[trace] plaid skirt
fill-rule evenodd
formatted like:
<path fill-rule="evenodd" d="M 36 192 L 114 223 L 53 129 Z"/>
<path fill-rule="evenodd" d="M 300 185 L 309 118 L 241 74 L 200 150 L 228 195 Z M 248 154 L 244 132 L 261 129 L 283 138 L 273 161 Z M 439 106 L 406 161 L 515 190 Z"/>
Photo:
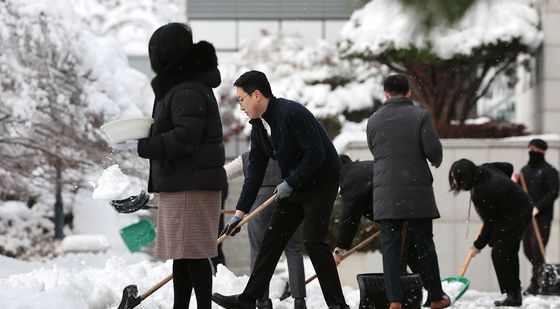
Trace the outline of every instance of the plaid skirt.
<path fill-rule="evenodd" d="M 160 192 L 157 220 L 157 232 L 155 256 L 160 259 L 196 259 L 211 258 L 217 256 L 217 240 L 221 201 L 221 191 L 183 191 L 179 192 Z"/>

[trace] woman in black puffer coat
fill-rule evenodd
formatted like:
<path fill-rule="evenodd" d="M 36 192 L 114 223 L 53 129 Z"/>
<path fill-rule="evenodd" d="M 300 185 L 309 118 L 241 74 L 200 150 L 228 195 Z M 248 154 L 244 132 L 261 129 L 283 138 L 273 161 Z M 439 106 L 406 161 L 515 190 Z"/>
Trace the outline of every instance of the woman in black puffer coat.
<path fill-rule="evenodd" d="M 522 303 L 518 253 L 523 233 L 531 218 L 532 206 L 526 193 L 510 179 L 514 167 L 508 163 L 488 163 L 477 166 L 471 161 L 464 158 L 453 163 L 449 172 L 449 181 L 451 188 L 456 194 L 463 190 L 471 192 L 471 198 L 476 210 L 483 222 L 483 227 L 478 237 L 471 248 L 474 256 L 488 244 L 492 249 L 491 255 L 501 292 L 507 294 L 507 298 L 494 302 L 495 306 L 521 306 Z"/>
<path fill-rule="evenodd" d="M 204 40 L 193 45 L 191 28 L 183 23 L 171 23 L 161 27 L 154 32 L 149 43 L 149 53 L 151 66 L 156 75 L 152 82 L 155 98 L 153 113 L 154 122 L 149 137 L 138 141 L 138 156 L 150 159 L 149 191 L 160 193 L 157 226 L 156 257 L 164 259 L 173 259 L 174 308 L 188 308 L 193 287 L 196 295 L 198 308 L 211 309 L 212 270 L 208 259 L 217 256 L 216 243 L 221 201 L 221 192 L 227 183 L 223 167 L 225 159 L 221 122 L 217 103 L 212 89 L 221 83 L 214 46 Z"/>

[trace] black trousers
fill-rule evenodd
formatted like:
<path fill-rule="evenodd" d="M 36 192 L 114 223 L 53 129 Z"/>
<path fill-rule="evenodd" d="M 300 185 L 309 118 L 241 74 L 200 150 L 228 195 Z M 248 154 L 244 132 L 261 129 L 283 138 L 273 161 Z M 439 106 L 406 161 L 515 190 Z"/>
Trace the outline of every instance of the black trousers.
<path fill-rule="evenodd" d="M 301 228 L 298 228 L 287 243 L 284 252 L 287 262 L 289 278 L 289 285 L 292 298 L 306 298 L 305 276 L 302 252 L 302 235 Z M 261 244 L 272 215 L 276 206 L 276 202 L 263 210 L 247 224 L 247 228 L 250 244 L 250 249 L 251 269 L 253 269 L 255 264 L 256 258 L 260 250 Z M 274 194 L 275 187 L 261 187 L 251 210 L 252 211 L 258 207 Z M 262 297 L 263 300 L 269 298 L 268 288 L 266 292 Z"/>
<path fill-rule="evenodd" d="M 493 241 L 491 255 L 501 293 L 515 293 L 521 291 L 521 284 L 519 276 L 519 259 L 518 255 L 520 246 L 523 229 L 519 228 L 517 233 L 512 229 L 508 235 L 502 234 Z"/>
<path fill-rule="evenodd" d="M 190 301 L 192 290 L 194 287 L 198 309 L 210 309 L 212 305 L 211 297 L 212 293 L 212 268 L 209 259 L 180 259 L 176 260 L 173 260 L 173 276 L 174 304 L 173 309 L 188 309 Z"/>
<path fill-rule="evenodd" d="M 532 224 L 529 224 L 525 230 L 523 236 L 523 250 L 526 257 L 528 258 L 532 265 L 532 271 L 531 284 L 536 286 L 538 283 L 538 268 L 545 262 L 539 248 L 538 242 L 537 242 Z M 538 216 L 536 218 L 539 228 L 540 233 L 543 241 L 545 248 L 549 240 L 551 225 L 551 219 L 547 218 L 542 218 Z"/>
<path fill-rule="evenodd" d="M 289 240 L 303 221 L 303 241 L 315 270 L 326 302 L 328 306 L 338 305 L 342 307 L 346 305 L 335 263 L 328 244 L 324 241 L 328 231 L 333 206 L 338 190 L 338 176 L 331 180 L 316 184 L 305 190 L 293 193 L 290 197 L 280 200 L 270 219 L 269 225 L 263 237 L 260 250 L 257 256 L 253 270 L 246 287 L 244 293 L 256 298 L 262 296 L 268 286 L 280 257 Z"/>
<path fill-rule="evenodd" d="M 443 293 L 439 269 L 437 254 L 433 240 L 433 233 L 432 219 L 413 219 L 408 221 L 408 230 L 406 236 L 408 242 L 414 246 L 414 254 L 409 254 L 409 252 L 403 252 L 402 258 L 407 257 L 407 262 L 413 271 L 418 272 L 422 279 L 424 285 L 432 301 L 437 301 L 443 299 Z M 381 228 L 381 245 L 383 260 L 384 283 L 386 292 L 386 296 L 389 302 L 402 302 L 402 289 L 400 280 L 401 270 L 401 252 L 403 220 L 380 220 Z"/>

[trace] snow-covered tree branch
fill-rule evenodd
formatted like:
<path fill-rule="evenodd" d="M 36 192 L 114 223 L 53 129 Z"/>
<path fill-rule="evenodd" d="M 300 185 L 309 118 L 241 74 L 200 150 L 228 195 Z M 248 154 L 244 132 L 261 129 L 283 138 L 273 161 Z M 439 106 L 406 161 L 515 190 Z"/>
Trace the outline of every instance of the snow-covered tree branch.
<path fill-rule="evenodd" d="M 516 59 L 521 54 L 534 52 L 540 45 L 543 39 L 538 12 L 529 1 L 476 0 L 459 20 L 452 24 L 442 23 L 427 28 L 423 26 L 422 14 L 417 14 L 415 7 L 402 6 L 399 1 L 377 0 L 369 3 L 362 9 L 355 12 L 344 28 L 342 34 L 343 40 L 340 47 L 344 56 L 384 64 L 396 72 L 408 74 L 413 80 L 413 94 L 416 100 L 429 110 L 438 125 L 444 126 L 454 119 L 464 120 L 470 115 L 478 100 L 487 93 L 496 78 L 517 64 Z"/>

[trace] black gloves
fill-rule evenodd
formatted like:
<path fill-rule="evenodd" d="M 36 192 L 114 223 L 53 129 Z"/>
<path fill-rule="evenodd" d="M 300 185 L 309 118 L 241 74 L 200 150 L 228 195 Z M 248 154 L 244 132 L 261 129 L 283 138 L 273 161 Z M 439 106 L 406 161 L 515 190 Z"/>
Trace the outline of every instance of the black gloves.
<path fill-rule="evenodd" d="M 224 227 L 220 233 L 219 236 L 220 237 L 226 234 L 230 236 L 234 236 L 236 234 L 240 231 L 240 228 L 237 228 L 237 226 L 242 220 L 242 218 L 238 216 L 234 215 L 228 222 Z"/>

